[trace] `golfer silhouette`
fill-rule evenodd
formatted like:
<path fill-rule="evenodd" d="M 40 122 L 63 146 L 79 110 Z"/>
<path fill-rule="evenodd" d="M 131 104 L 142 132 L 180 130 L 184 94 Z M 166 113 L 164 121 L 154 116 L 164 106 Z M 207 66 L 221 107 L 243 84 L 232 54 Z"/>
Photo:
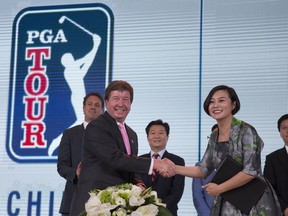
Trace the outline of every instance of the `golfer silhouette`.
<path fill-rule="evenodd" d="M 66 20 L 73 24 L 85 32 L 92 36 L 93 42 L 93 46 L 91 50 L 83 57 L 76 60 L 72 54 L 73 53 L 65 53 L 62 55 L 61 62 L 64 67 L 64 77 L 71 91 L 71 103 L 73 107 L 75 112 L 76 118 L 75 122 L 68 127 L 72 127 L 83 122 L 83 108 L 79 105 L 86 93 L 84 81 L 84 78 L 94 60 L 100 44 L 101 38 L 96 34 L 94 34 L 84 28 L 72 20 L 65 16 L 63 16 L 59 20 L 60 25 Z M 61 140 L 62 134 L 61 134 L 52 141 L 50 147 L 49 145 L 48 154 L 51 157 L 53 153 L 59 145 Z"/>

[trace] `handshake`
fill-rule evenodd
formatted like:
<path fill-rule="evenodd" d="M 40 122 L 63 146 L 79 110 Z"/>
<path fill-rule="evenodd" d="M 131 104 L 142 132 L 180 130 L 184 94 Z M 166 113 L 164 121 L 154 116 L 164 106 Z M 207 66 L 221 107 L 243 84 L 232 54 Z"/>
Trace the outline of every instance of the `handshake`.
<path fill-rule="evenodd" d="M 158 173 L 164 177 L 171 177 L 177 174 L 176 171 L 176 165 L 170 160 L 166 158 L 165 158 L 161 160 L 154 160 L 154 164 L 153 169 L 158 172 Z"/>

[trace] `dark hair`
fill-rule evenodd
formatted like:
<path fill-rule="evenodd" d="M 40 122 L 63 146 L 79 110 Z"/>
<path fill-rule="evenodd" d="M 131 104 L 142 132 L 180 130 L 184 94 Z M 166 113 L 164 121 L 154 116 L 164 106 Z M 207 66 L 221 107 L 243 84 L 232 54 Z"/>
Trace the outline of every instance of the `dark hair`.
<path fill-rule="evenodd" d="M 210 116 L 209 111 L 209 106 L 211 102 L 211 100 L 215 92 L 219 90 L 226 90 L 228 93 L 230 100 L 231 98 L 232 103 L 235 102 L 236 102 L 236 106 L 235 107 L 232 111 L 232 115 L 236 114 L 240 109 L 240 101 L 236 92 L 234 89 L 228 86 L 224 85 L 221 85 L 214 87 L 209 93 L 205 100 L 203 104 L 203 107 L 206 113 Z"/>
<path fill-rule="evenodd" d="M 102 96 L 97 92 L 92 92 L 88 94 L 83 98 L 83 106 L 85 106 L 86 102 L 88 98 L 88 97 L 93 96 L 94 96 L 98 97 L 101 101 L 101 106 L 103 110 L 104 108 L 104 101 Z"/>
<path fill-rule="evenodd" d="M 160 125 L 164 127 L 167 135 L 168 136 L 170 131 L 170 127 L 168 123 L 167 122 L 163 122 L 161 119 L 157 119 L 159 120 L 152 121 L 148 124 L 145 130 L 146 130 L 146 134 L 148 135 L 149 133 L 149 129 L 150 131 L 151 126 L 156 125 Z"/>
<path fill-rule="evenodd" d="M 211 129 L 211 133 L 212 132 L 217 129 L 218 129 L 218 124 L 214 124 Z"/>
<path fill-rule="evenodd" d="M 284 114 L 284 115 L 280 117 L 277 123 L 278 129 L 279 133 L 280 132 L 280 128 L 281 124 L 283 121 L 288 119 L 288 114 Z"/>
<path fill-rule="evenodd" d="M 105 91 L 105 100 L 108 100 L 112 91 L 128 91 L 130 94 L 130 101 L 132 104 L 133 100 L 133 89 L 132 87 L 128 82 L 120 80 L 114 80 L 116 81 L 112 81 L 108 86 Z"/>

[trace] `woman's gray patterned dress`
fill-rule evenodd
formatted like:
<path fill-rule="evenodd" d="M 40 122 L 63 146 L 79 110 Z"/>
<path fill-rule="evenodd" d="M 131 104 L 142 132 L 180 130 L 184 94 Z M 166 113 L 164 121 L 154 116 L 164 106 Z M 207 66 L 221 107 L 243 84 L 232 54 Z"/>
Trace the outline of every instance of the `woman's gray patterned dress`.
<path fill-rule="evenodd" d="M 223 159 L 228 155 L 238 162 L 243 165 L 243 170 L 246 174 L 254 176 L 265 181 L 267 186 L 264 193 L 256 205 L 252 209 L 248 216 L 281 216 L 282 214 L 276 195 L 269 182 L 263 178 L 261 167 L 261 152 L 264 144 L 254 127 L 240 120 L 233 118 L 230 133 L 229 141 L 225 142 L 217 142 L 217 132 L 214 132 L 211 136 L 207 148 L 201 161 L 198 165 L 207 176 L 215 169 L 217 169 Z M 231 216 L 246 215 L 228 202 L 222 199 L 219 195 L 215 200 L 210 215 L 213 216 Z"/>

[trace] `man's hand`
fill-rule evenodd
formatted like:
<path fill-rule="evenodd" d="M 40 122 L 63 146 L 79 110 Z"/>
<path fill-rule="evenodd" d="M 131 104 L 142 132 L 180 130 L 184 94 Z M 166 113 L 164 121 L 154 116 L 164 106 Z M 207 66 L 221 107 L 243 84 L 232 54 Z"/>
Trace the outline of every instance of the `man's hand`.
<path fill-rule="evenodd" d="M 288 208 L 286 208 L 283 213 L 284 213 L 284 216 L 288 216 Z"/>
<path fill-rule="evenodd" d="M 81 171 L 81 162 L 80 162 L 77 167 L 76 172 L 77 177 L 78 179 Z"/>
<path fill-rule="evenodd" d="M 171 177 L 175 175 L 176 174 L 175 169 L 175 164 L 173 162 L 166 158 L 165 158 L 161 160 L 154 160 L 154 168 L 153 166 L 154 170 L 156 170 L 161 175 L 165 177 Z"/>

